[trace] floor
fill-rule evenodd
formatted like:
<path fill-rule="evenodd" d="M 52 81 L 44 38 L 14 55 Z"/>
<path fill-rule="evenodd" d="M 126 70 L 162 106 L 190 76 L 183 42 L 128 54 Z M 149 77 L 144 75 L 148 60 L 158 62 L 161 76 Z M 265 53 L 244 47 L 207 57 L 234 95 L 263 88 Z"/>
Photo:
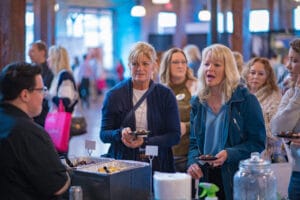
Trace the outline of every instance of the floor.
<path fill-rule="evenodd" d="M 93 156 L 98 157 L 103 154 L 107 152 L 109 145 L 110 144 L 105 144 L 100 140 L 99 135 L 101 119 L 101 112 L 102 102 L 104 97 L 104 93 L 95 99 L 91 101 L 89 108 L 84 107 L 84 105 L 81 109 L 82 111 L 81 113 L 86 117 L 87 121 L 87 129 L 88 129 L 87 133 L 79 136 L 74 136 L 70 139 L 69 148 L 69 156 L 70 158 L 74 157 L 89 156 Z M 94 150 L 89 150 L 85 147 L 89 147 Z M 92 147 L 94 146 L 95 148 Z"/>

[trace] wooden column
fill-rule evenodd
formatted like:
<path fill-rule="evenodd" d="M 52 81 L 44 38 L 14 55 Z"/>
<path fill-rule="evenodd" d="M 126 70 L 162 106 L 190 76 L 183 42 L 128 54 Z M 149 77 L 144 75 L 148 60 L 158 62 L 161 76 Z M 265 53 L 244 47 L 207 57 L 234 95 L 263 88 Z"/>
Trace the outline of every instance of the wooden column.
<path fill-rule="evenodd" d="M 0 70 L 4 66 L 14 61 L 25 61 L 25 20 L 26 0 L 1 0 L 0 3 Z"/>
<path fill-rule="evenodd" d="M 241 52 L 242 54 L 243 50 L 243 1 L 245 0 L 241 0 L 235 1 L 237 0 L 231 0 L 232 4 L 233 21 L 233 25 L 232 44 L 232 50 Z"/>
<path fill-rule="evenodd" d="M 217 27 L 218 23 L 217 12 L 217 0 L 211 0 L 210 3 L 211 20 L 210 21 L 210 33 L 208 33 L 208 41 L 207 39 L 208 45 L 219 42 L 218 41 L 218 36 Z"/>
<path fill-rule="evenodd" d="M 55 0 L 34 0 L 33 2 L 34 16 L 34 40 L 43 40 L 49 46 L 55 44 L 55 13 L 54 8 L 55 4 Z"/>
<path fill-rule="evenodd" d="M 246 61 L 251 57 L 251 35 L 249 29 L 249 13 L 251 6 L 251 1 L 245 0 L 232 0 L 231 3 L 232 7 L 233 19 L 233 32 L 231 40 L 232 48 L 233 51 L 237 51 L 243 54 L 244 58 L 245 62 Z"/>

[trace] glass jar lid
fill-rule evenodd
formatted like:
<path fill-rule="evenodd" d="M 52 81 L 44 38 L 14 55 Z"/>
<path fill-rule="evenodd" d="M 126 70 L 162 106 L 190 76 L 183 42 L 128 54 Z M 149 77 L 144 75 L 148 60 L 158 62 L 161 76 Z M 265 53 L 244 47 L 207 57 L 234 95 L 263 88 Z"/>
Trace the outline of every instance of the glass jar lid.
<path fill-rule="evenodd" d="M 257 152 L 253 152 L 252 154 L 251 152 L 251 157 L 248 159 L 241 161 L 240 162 L 240 167 L 247 168 L 253 170 L 265 169 L 270 167 L 270 161 L 265 160 L 261 158 L 259 153 Z"/>

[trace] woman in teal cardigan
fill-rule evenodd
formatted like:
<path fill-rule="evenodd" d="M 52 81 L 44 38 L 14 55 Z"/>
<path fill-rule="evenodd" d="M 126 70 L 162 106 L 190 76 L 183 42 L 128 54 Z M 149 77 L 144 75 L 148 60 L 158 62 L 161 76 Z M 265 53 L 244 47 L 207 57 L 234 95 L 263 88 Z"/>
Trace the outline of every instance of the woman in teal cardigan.
<path fill-rule="evenodd" d="M 199 74 L 199 82 L 197 95 L 191 101 L 192 108 L 191 113 L 191 122 L 190 143 L 188 163 L 189 167 L 188 172 L 193 178 L 202 181 L 215 183 L 219 186 L 220 192 L 216 194 L 221 199 L 229 200 L 233 199 L 233 177 L 238 168 L 239 162 L 250 157 L 251 152 L 262 152 L 265 147 L 265 141 L 266 135 L 262 111 L 259 103 L 255 96 L 250 93 L 247 89 L 239 84 L 240 78 L 231 50 L 223 45 L 215 44 L 204 49 L 203 54 L 203 58 Z M 199 162 L 197 158 L 205 154 L 209 154 L 216 157 L 216 160 L 207 162 L 201 161 Z"/>

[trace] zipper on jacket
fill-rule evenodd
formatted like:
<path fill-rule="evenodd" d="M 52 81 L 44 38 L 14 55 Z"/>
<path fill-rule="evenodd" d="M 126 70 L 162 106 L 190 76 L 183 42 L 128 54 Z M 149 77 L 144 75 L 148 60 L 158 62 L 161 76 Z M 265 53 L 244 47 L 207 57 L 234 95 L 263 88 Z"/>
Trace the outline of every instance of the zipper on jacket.
<path fill-rule="evenodd" d="M 233 120 L 234 123 L 237 127 L 239 131 L 241 131 L 240 126 L 238 124 L 236 119 L 234 117 Z"/>

